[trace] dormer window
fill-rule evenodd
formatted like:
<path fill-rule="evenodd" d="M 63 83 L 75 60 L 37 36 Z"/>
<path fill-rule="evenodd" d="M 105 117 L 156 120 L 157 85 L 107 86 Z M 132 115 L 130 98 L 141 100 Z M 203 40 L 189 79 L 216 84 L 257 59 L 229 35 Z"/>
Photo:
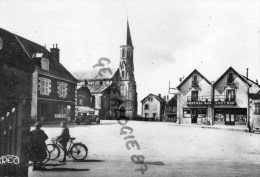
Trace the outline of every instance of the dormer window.
<path fill-rule="evenodd" d="M 45 58 L 42 58 L 41 63 L 41 68 L 45 70 L 49 71 L 49 60 Z"/>
<path fill-rule="evenodd" d="M 197 75 L 193 75 L 192 80 L 192 86 L 198 86 L 198 76 Z"/>
<path fill-rule="evenodd" d="M 234 82 L 234 74 L 233 73 L 229 73 L 227 79 L 227 83 L 229 84 L 233 84 Z"/>

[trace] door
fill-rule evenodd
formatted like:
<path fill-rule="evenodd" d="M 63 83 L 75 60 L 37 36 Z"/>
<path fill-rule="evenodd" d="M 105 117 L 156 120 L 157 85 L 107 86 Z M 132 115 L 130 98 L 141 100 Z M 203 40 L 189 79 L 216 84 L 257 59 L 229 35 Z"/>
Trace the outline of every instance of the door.
<path fill-rule="evenodd" d="M 234 113 L 226 113 L 225 116 L 225 125 L 235 125 L 235 117 Z"/>
<path fill-rule="evenodd" d="M 191 123 L 197 123 L 198 113 L 197 109 L 192 109 L 191 112 Z"/>

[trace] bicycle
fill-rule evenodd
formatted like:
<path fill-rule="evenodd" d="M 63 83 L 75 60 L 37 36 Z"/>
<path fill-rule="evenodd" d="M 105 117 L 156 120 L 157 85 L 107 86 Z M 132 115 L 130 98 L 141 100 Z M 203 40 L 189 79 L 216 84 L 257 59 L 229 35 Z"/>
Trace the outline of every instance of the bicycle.
<path fill-rule="evenodd" d="M 207 126 L 211 125 L 210 121 L 207 119 L 209 118 L 202 120 L 199 122 L 199 125 L 207 125 Z"/>
<path fill-rule="evenodd" d="M 88 149 L 83 143 L 79 142 L 74 143 L 73 140 L 77 139 L 75 138 L 70 138 L 69 141 L 69 148 L 67 150 L 67 156 L 71 157 L 76 160 L 82 160 L 86 158 L 88 154 Z M 60 155 L 60 149 L 62 149 L 62 146 L 59 144 L 57 139 L 55 138 L 51 138 L 52 144 L 47 144 L 47 149 L 49 150 L 50 154 L 50 160 L 54 160 L 58 158 Z"/>

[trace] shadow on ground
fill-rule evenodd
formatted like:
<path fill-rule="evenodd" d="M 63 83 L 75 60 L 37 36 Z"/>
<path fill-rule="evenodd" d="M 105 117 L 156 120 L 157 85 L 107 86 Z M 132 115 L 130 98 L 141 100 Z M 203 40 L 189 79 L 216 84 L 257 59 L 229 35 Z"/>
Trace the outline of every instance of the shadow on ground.
<path fill-rule="evenodd" d="M 165 165 L 164 162 L 158 161 L 154 161 L 156 162 L 145 162 L 142 164 L 151 165 Z"/>
<path fill-rule="evenodd" d="M 46 169 L 41 171 L 89 171 L 89 169 L 83 169 L 69 168 L 48 168 Z"/>

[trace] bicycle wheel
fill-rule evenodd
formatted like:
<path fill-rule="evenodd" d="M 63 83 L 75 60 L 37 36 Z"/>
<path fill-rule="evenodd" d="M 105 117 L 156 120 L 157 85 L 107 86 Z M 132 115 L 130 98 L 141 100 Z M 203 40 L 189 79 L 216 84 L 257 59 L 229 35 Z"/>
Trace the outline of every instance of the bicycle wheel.
<path fill-rule="evenodd" d="M 48 149 L 46 147 L 46 155 L 47 153 L 46 157 L 42 163 L 45 164 L 49 161 L 50 157 L 50 153 Z"/>
<path fill-rule="evenodd" d="M 48 150 L 50 155 L 49 159 L 54 160 L 60 156 L 60 151 L 59 147 L 55 144 L 48 144 L 47 147 Z"/>
<path fill-rule="evenodd" d="M 71 147 L 70 152 L 70 153 L 73 158 L 73 159 L 78 160 L 82 160 L 86 158 L 88 154 L 88 149 L 84 144 L 78 143 L 76 143 Z"/>

